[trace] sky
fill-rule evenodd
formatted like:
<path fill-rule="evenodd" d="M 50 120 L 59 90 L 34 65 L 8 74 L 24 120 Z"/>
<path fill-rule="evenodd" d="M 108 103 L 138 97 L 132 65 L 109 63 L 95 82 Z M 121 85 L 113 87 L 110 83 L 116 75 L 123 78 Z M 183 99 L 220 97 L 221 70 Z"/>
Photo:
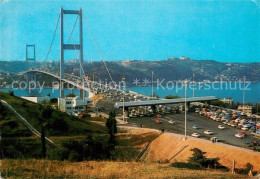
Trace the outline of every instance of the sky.
<path fill-rule="evenodd" d="M 193 59 L 201 60 L 206 59 L 216 60 L 222 62 L 260 62 L 260 0 L 84 0 L 80 1 L 22 0 L 2 0 L 0 4 L 0 61 L 9 60 L 25 60 L 25 48 L 26 44 L 36 44 L 36 56 L 37 60 L 45 60 L 50 46 L 61 7 L 65 9 L 75 10 L 82 9 L 105 61 L 116 60 L 125 60 L 129 59 L 142 60 L 163 60 L 169 57 L 187 56 Z M 100 61 L 100 57 L 86 24 L 83 20 L 83 35 L 84 57 L 85 61 Z M 60 56 L 60 26 L 58 26 L 53 45 L 47 60 L 58 60 Z M 65 15 L 71 31 L 74 24 L 76 17 L 75 15 Z M 77 58 L 77 54 L 74 50 L 65 52 L 65 60 Z M 73 35 L 74 44 L 78 42 L 78 20 Z M 66 20 L 64 20 L 65 43 L 69 38 L 69 31 L 67 27 Z"/>

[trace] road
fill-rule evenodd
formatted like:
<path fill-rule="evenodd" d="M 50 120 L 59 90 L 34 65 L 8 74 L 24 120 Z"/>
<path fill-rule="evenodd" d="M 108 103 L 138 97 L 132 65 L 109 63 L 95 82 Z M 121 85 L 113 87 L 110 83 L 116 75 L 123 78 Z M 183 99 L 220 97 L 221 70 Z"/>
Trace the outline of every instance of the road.
<path fill-rule="evenodd" d="M 218 137 L 222 142 L 234 145 L 239 146 L 245 147 L 245 142 L 258 141 L 260 142 L 260 140 L 253 137 L 250 133 L 251 132 L 247 132 L 248 134 L 244 139 L 240 139 L 236 137 L 235 138 L 235 134 L 240 132 L 243 130 L 238 129 L 225 125 L 225 129 L 221 130 L 222 129 L 218 129 L 218 125 L 222 124 L 212 120 L 200 115 L 196 113 L 188 113 L 187 116 L 187 135 L 191 136 L 190 135 L 195 132 L 200 134 L 202 139 L 203 138 L 210 139 L 210 137 Z M 157 117 L 130 118 L 128 121 L 130 125 L 139 126 L 142 124 L 144 128 L 145 127 L 159 129 L 159 130 L 163 129 L 168 132 L 178 133 L 180 134 L 184 134 L 184 113 L 180 113 L 182 114 L 169 114 L 163 115 L 161 119 L 160 117 L 161 124 L 156 124 Z M 204 134 L 205 129 L 206 130 L 210 130 L 215 133 L 212 135 L 208 135 Z M 194 129 L 191 127 L 195 124 L 199 126 L 199 129 Z M 171 123 L 167 122 L 174 119 L 175 123 L 173 124 L 169 124 Z"/>

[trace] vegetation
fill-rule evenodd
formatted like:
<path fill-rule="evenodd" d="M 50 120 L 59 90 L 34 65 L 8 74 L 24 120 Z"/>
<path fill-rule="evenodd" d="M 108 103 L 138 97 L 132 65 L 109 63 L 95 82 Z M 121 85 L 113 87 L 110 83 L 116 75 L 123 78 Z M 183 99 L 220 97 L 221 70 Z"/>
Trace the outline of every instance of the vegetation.
<path fill-rule="evenodd" d="M 208 168 L 215 169 L 227 170 L 229 169 L 224 166 L 223 166 L 218 162 L 219 158 L 207 158 L 203 155 L 207 152 L 204 152 L 197 148 L 194 148 L 190 150 L 194 152 L 193 153 L 192 155 L 189 159 L 188 163 L 181 162 L 177 162 L 172 164 L 173 167 L 181 168 L 198 169 L 204 169 Z"/>
<path fill-rule="evenodd" d="M 53 141 L 66 151 L 68 145 L 64 145 L 64 142 L 70 143 L 74 141 L 73 137 L 79 135 L 90 135 L 94 134 L 97 136 L 107 134 L 107 129 L 100 125 L 78 118 L 74 117 L 62 112 L 52 109 L 48 104 L 36 104 L 8 94 L 0 92 L 0 97 L 6 101 L 16 110 L 35 128 L 40 132 L 44 134 L 41 139 L 37 137 L 23 125 L 15 115 L 0 103 L 0 119 L 1 141 L 2 153 L 5 158 L 47 158 L 51 157 L 55 158 L 54 156 L 63 153 L 63 149 L 57 152 L 58 148 L 45 142 L 45 136 L 50 137 L 59 136 L 59 141 Z M 101 141 L 96 137 L 94 138 L 93 147 L 101 146 L 107 150 L 108 146 L 107 142 L 109 137 L 103 136 L 105 142 Z M 69 154 L 72 161 L 76 158 L 74 154 Z M 68 157 L 60 157 L 60 160 L 69 159 Z M 66 138 L 66 136 L 71 136 L 70 138 Z M 93 149 L 93 151 L 98 151 L 97 149 Z M 58 155 L 55 159 L 59 158 Z M 53 151 L 53 154 L 49 154 Z M 107 156 L 109 155 L 105 154 L 103 155 Z M 93 156 L 95 156 L 92 152 Z M 98 157 L 103 159 L 102 157 Z"/>
<path fill-rule="evenodd" d="M 166 96 L 165 95 L 165 99 L 177 99 L 182 97 L 176 95 L 174 96 L 170 94 Z"/>
<path fill-rule="evenodd" d="M 76 95 L 72 93 L 68 94 L 67 93 L 66 97 L 76 97 Z"/>
<path fill-rule="evenodd" d="M 93 161 L 72 163 L 68 161 L 61 161 L 39 160 L 34 159 L 24 160 L 12 160 L 3 159 L 2 162 L 1 175 L 5 178 L 150 178 L 148 177 L 157 178 L 235 178 L 241 178 L 241 176 L 221 171 L 203 170 L 185 170 L 171 167 L 169 164 L 151 163 L 133 162 L 97 161 Z"/>

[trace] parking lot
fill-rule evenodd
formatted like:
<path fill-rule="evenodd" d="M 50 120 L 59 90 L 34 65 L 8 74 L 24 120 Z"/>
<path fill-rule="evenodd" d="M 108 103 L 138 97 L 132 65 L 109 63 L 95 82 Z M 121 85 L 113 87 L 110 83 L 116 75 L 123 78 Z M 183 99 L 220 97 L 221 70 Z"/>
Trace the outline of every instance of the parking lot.
<path fill-rule="evenodd" d="M 187 115 L 187 135 L 191 136 L 190 135 L 195 132 L 200 134 L 200 138 L 210 139 L 212 137 L 218 137 L 218 139 L 222 142 L 234 145 L 239 146 L 245 147 L 245 143 L 248 142 L 256 141 L 260 142 L 260 139 L 254 138 L 247 130 L 247 135 L 242 139 L 235 137 L 235 134 L 241 132 L 242 130 L 231 127 L 227 125 L 225 125 L 225 129 L 221 130 L 222 129 L 218 129 L 218 125 L 223 125 L 223 124 L 220 123 L 212 120 L 200 115 L 197 113 L 189 112 Z M 184 134 L 184 113 L 179 113 L 181 114 L 167 114 L 163 115 L 158 119 L 162 122 L 159 124 L 156 123 L 157 118 L 155 117 L 147 117 L 129 118 L 128 120 L 129 124 L 137 126 L 143 125 L 143 127 L 159 129 L 160 130 L 164 129 L 167 132 L 172 132 L 182 134 Z M 204 130 L 209 130 L 213 132 L 215 133 L 212 135 L 208 135 L 204 134 Z M 194 125 L 198 125 L 199 129 L 193 129 L 192 126 Z M 168 123 L 171 119 L 175 122 L 172 124 Z"/>

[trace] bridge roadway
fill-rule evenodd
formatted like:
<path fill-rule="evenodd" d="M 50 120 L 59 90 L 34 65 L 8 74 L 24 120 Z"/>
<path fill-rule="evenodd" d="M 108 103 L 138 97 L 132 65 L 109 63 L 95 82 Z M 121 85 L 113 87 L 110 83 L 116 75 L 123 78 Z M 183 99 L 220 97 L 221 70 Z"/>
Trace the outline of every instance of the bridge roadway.
<path fill-rule="evenodd" d="M 46 71 L 38 70 L 28 70 L 30 71 L 22 72 L 19 74 L 30 73 L 40 73 L 48 75 L 53 77 L 64 82 L 76 87 L 85 91 L 88 91 L 90 93 L 99 89 L 112 89 L 120 91 L 119 89 L 103 84 L 97 82 L 84 79 L 84 82 L 81 81 L 79 77 L 69 74 L 64 74 L 65 76 L 69 76 L 69 79 L 64 78 L 62 79 L 57 75 Z"/>
<path fill-rule="evenodd" d="M 84 79 L 84 82 L 81 81 L 79 77 L 69 74 L 64 74 L 66 75 L 64 76 L 69 75 L 70 80 L 65 78 L 61 79 L 60 76 L 57 75 L 49 72 L 36 69 L 34 70 L 30 70 L 22 73 L 40 73 L 48 75 L 53 77 L 64 82 L 74 86 L 85 91 L 87 91 L 90 93 L 99 89 L 103 89 L 106 90 L 111 89 L 123 92 L 122 91 L 116 88 L 114 88 L 110 86 L 96 82 Z M 147 106 L 164 105 L 168 104 L 172 104 L 185 103 L 185 98 L 180 98 L 178 99 L 169 99 L 149 100 L 143 101 L 125 102 L 123 106 L 123 103 L 124 102 L 119 102 L 114 105 L 115 108 L 121 108 L 124 106 L 126 108 L 130 107 Z M 196 102 L 209 102 L 215 100 L 219 99 L 218 98 L 214 96 L 207 96 L 203 97 L 195 97 L 187 98 L 187 103 Z"/>
<path fill-rule="evenodd" d="M 172 104 L 185 103 L 185 98 L 180 98 L 176 99 L 163 99 L 155 100 L 141 101 L 129 102 L 125 102 L 123 105 L 123 102 L 119 102 L 115 104 L 115 108 L 122 108 L 124 106 L 126 108 L 131 107 L 146 106 L 161 105 Z M 218 98 L 214 96 L 206 96 L 204 97 L 194 97 L 188 98 L 186 99 L 187 103 L 196 102 L 209 102 L 215 100 L 219 99 Z"/>

